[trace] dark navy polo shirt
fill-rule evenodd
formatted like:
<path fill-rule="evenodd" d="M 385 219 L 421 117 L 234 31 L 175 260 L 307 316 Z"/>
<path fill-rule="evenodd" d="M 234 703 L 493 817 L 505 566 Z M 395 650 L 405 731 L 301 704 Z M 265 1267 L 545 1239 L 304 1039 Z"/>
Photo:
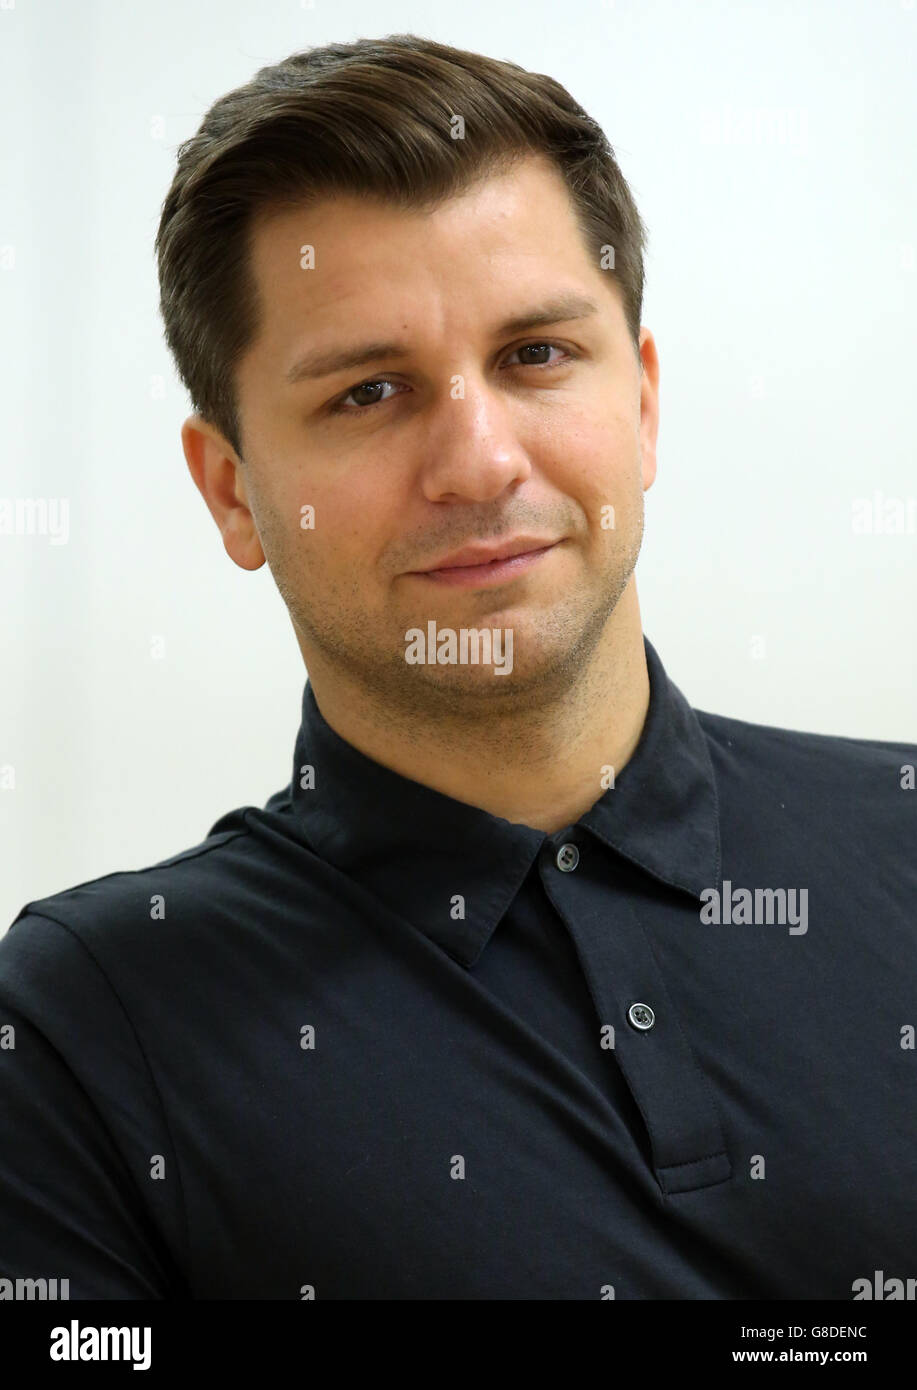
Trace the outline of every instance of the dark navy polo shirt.
<path fill-rule="evenodd" d="M 227 812 L 199 845 L 142 870 L 113 873 L 25 905 L 0 944 L 0 1277 L 69 1279 L 70 1298 L 455 1299 L 852 1299 L 856 1280 L 917 1276 L 917 746 L 789 731 L 692 710 L 646 640 L 651 700 L 639 743 L 626 764 L 577 823 L 553 834 L 504 820 L 396 774 L 358 751 L 329 728 L 306 680 L 290 785 L 265 803 Z"/>

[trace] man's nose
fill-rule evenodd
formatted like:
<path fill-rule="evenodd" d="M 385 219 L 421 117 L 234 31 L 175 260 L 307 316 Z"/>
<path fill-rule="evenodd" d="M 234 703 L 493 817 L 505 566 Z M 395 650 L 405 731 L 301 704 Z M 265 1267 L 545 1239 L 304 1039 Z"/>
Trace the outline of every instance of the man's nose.
<path fill-rule="evenodd" d="M 464 378 L 462 396 L 454 396 L 455 384 L 430 409 L 430 423 L 423 442 L 424 455 L 421 470 L 421 485 L 428 500 L 445 501 L 458 499 L 485 502 L 498 497 L 506 488 L 531 476 L 532 468 L 526 451 L 519 439 L 512 405 L 498 389 L 483 380 Z"/>

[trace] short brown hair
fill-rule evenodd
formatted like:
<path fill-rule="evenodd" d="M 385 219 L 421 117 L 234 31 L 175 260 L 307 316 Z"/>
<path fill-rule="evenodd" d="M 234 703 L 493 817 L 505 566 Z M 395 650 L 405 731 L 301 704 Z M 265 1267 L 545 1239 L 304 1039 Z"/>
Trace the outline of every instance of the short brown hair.
<path fill-rule="evenodd" d="M 646 230 L 603 131 L 556 80 L 515 65 L 408 33 L 312 48 L 260 69 L 249 83 L 219 98 L 207 112 L 196 134 L 179 146 L 176 172 L 164 202 L 155 244 L 165 337 L 196 412 L 218 429 L 242 458 L 242 439 L 234 377 L 237 364 L 258 335 L 258 295 L 248 252 L 255 215 L 341 193 L 375 196 L 407 211 L 428 211 L 529 153 L 544 153 L 554 161 L 567 186 L 588 250 L 598 259 L 604 247 L 614 247 L 613 268 L 632 341 L 639 356 Z M 453 117 L 463 118 L 465 138 L 453 138 Z"/>

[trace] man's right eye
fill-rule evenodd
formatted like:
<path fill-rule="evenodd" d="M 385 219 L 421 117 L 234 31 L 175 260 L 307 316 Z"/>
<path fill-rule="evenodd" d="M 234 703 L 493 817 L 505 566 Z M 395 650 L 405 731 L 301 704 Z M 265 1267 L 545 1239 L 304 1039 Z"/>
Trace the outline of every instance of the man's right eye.
<path fill-rule="evenodd" d="M 383 404 L 389 397 L 351 405 L 346 404 L 347 398 L 357 393 L 380 386 L 396 384 L 387 378 L 366 379 L 352 387 L 335 403 L 330 407 L 330 413 L 334 413 L 351 415 L 361 413 L 366 413 L 376 405 Z"/>

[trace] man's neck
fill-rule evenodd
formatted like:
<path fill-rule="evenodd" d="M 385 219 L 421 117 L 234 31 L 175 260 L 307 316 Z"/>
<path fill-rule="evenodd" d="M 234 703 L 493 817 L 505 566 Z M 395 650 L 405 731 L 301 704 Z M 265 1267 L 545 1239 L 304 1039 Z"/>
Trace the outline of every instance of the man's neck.
<path fill-rule="evenodd" d="M 367 756 L 403 776 L 502 818 L 551 833 L 577 821 L 600 797 L 632 755 L 640 739 L 649 704 L 649 683 L 637 595 L 631 584 L 610 617 L 589 662 L 574 685 L 557 698 L 525 713 L 499 713 L 488 709 L 485 717 L 453 726 L 439 717 L 425 723 L 414 710 L 402 719 L 391 705 L 377 716 L 364 690 L 315 659 L 309 665 L 309 677 L 321 715 L 337 734 Z"/>

